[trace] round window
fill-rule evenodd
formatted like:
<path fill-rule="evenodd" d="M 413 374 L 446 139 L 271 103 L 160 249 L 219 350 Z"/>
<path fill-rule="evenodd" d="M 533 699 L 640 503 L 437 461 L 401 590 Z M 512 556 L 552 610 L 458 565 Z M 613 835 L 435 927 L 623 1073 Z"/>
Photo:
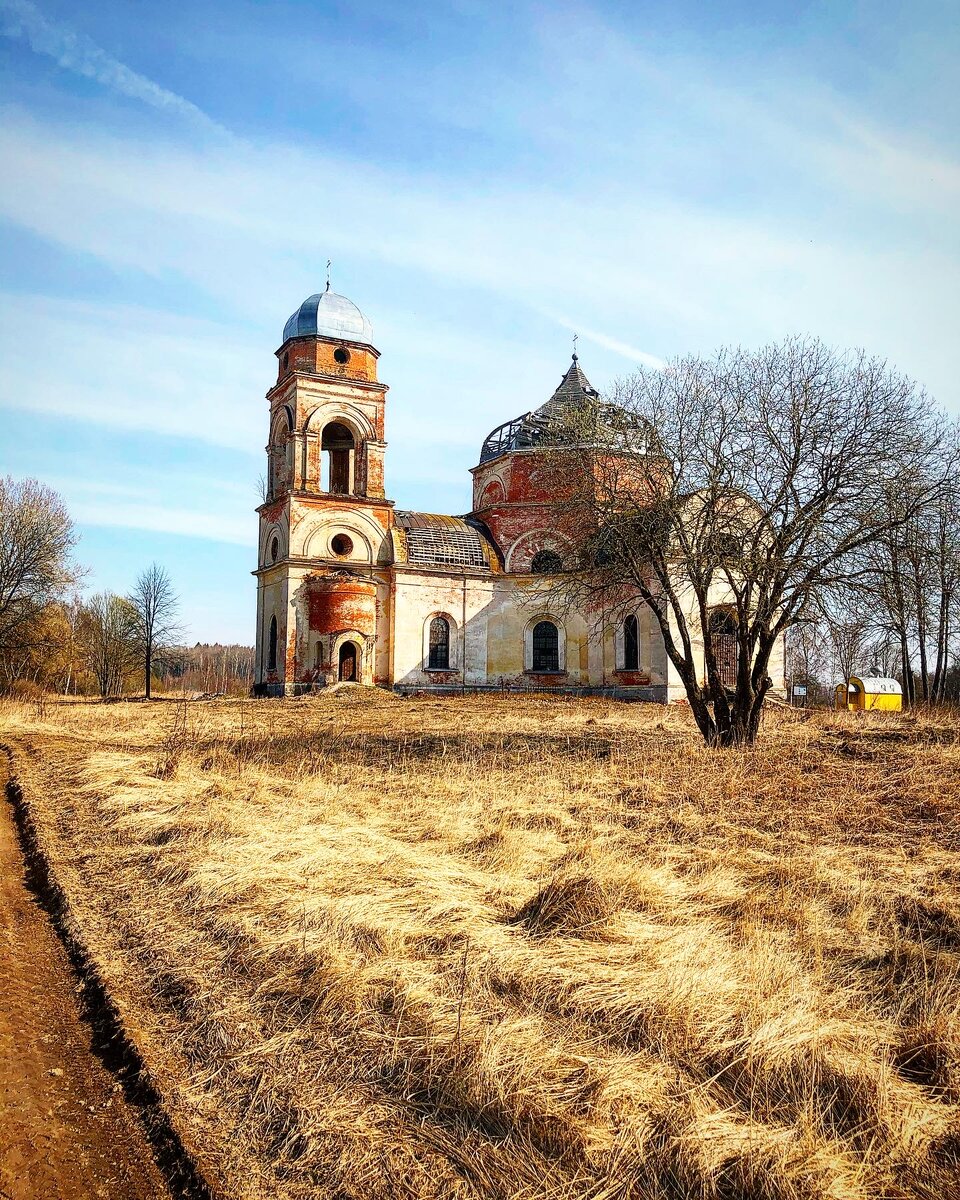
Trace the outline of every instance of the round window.
<path fill-rule="evenodd" d="M 345 534 L 336 534 L 331 541 L 331 548 L 334 554 L 341 557 L 345 557 L 351 553 L 353 548 L 353 543 L 351 538 Z"/>
<path fill-rule="evenodd" d="M 562 571 L 562 558 L 554 551 L 545 549 L 537 552 L 533 557 L 530 567 L 531 573 L 542 574 L 550 574 Z"/>
<path fill-rule="evenodd" d="M 279 539 L 275 536 L 272 540 L 270 550 L 271 561 L 276 562 L 279 555 Z"/>
<path fill-rule="evenodd" d="M 349 362 L 350 358 L 350 352 L 344 347 L 338 347 L 334 352 L 334 359 L 339 364 L 345 364 Z"/>

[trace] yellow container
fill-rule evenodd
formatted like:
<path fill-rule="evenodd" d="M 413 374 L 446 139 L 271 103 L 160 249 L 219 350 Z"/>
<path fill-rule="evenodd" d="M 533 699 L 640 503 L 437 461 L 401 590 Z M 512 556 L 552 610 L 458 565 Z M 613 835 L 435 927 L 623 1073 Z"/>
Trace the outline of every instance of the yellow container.
<path fill-rule="evenodd" d="M 835 707 L 840 710 L 860 711 L 875 710 L 902 711 L 902 687 L 896 680 L 882 677 L 851 677 L 847 683 L 837 685 L 835 692 Z"/>

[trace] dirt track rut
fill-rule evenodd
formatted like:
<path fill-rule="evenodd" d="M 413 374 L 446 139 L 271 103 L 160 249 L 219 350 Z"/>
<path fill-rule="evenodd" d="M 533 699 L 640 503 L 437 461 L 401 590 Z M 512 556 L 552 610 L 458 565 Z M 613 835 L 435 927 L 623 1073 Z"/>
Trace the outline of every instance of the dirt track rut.
<path fill-rule="evenodd" d="M 93 1050 L 93 1029 L 80 1010 L 78 978 L 44 908 L 28 885 L 27 867 L 7 793 L 7 757 L 0 752 L 0 1200 L 86 1200 L 97 1196 L 114 1200 L 171 1200 L 141 1124 L 125 1099 L 121 1084 Z"/>

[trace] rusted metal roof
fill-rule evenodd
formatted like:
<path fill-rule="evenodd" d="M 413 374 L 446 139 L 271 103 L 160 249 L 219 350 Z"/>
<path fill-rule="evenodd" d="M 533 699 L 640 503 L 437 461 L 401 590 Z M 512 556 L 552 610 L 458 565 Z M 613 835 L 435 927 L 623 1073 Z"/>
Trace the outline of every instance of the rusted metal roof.
<path fill-rule="evenodd" d="M 408 562 L 415 565 L 466 567 L 488 571 L 496 561 L 496 553 L 479 524 L 454 516 L 397 510 L 395 514 L 397 523 L 404 534 Z"/>

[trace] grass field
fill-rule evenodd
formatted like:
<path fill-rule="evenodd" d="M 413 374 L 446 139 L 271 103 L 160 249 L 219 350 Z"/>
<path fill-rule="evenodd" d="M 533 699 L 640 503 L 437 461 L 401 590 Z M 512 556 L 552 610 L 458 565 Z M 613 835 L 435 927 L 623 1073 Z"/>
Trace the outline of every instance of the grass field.
<path fill-rule="evenodd" d="M 71 915 L 190 1152 L 223 1197 L 336 1198 L 644 1198 L 944 1200 L 960 1191 L 960 718 L 770 713 L 756 751 L 705 751 L 682 709 L 548 698 L 405 699 L 354 689 L 288 702 L 6 705 L 0 725 Z"/>

